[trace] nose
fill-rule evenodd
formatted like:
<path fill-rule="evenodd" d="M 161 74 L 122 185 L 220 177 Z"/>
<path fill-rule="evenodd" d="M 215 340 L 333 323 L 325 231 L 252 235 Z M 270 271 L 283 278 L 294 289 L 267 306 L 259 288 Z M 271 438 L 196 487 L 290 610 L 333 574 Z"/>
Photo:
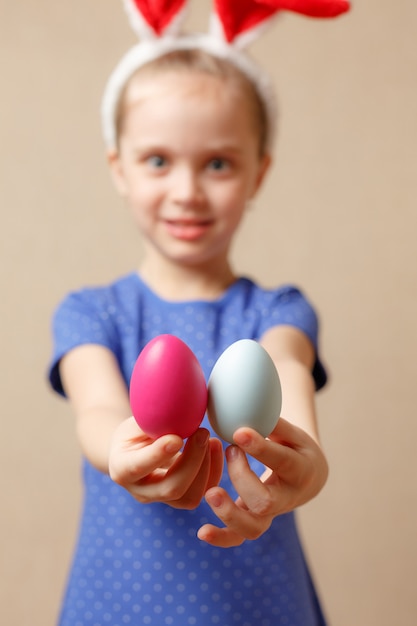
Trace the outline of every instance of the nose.
<path fill-rule="evenodd" d="M 172 198 L 175 203 L 185 208 L 197 208 L 203 204 L 204 200 L 204 195 L 198 171 L 189 165 L 177 166 L 173 172 L 172 191 Z"/>

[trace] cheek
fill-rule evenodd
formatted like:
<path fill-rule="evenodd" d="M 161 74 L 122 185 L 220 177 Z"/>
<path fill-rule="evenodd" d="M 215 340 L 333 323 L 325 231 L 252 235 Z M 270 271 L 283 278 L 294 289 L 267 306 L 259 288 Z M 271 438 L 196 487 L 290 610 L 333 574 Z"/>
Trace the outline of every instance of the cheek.
<path fill-rule="evenodd" d="M 143 212 L 144 214 L 151 213 L 157 208 L 163 198 L 163 194 L 160 187 L 146 180 L 137 179 L 131 186 L 129 196 L 131 206 L 136 211 Z"/>
<path fill-rule="evenodd" d="M 219 211 L 225 217 L 236 220 L 239 220 L 245 209 L 249 197 L 248 186 L 245 182 L 235 182 L 223 186 L 216 190 L 213 200 Z"/>

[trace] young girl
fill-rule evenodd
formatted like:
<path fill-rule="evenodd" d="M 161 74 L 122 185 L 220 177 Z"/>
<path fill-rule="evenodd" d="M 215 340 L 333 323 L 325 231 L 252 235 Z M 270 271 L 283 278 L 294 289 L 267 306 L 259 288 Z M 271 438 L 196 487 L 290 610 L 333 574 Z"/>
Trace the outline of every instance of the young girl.
<path fill-rule="evenodd" d="M 85 499 L 79 538 L 61 616 L 61 626 L 148 624 L 245 626 L 268 625 L 316 626 L 324 623 L 296 530 L 293 509 L 313 498 L 326 482 L 327 464 L 319 442 L 313 395 L 325 382 L 325 374 L 317 354 L 317 316 L 303 294 L 292 285 L 269 290 L 236 273 L 229 260 L 230 247 L 247 205 L 259 189 L 270 165 L 271 115 L 256 84 L 236 64 L 197 48 L 187 47 L 161 54 L 131 71 L 116 100 L 108 159 L 116 188 L 129 206 L 143 240 L 145 253 L 139 269 L 105 287 L 87 288 L 68 296 L 56 311 L 54 322 L 55 347 L 50 373 L 52 388 L 70 398 L 76 417 L 77 431 L 84 458 Z M 236 430 L 233 445 L 226 448 L 212 434 L 206 418 L 200 429 L 185 442 L 173 434 L 150 440 L 131 417 L 127 388 L 135 361 L 142 348 L 153 338 L 165 332 L 181 337 L 197 355 L 207 379 L 216 360 L 232 342 L 246 337 L 259 341 L 268 351 L 278 368 L 283 390 L 283 417 L 267 440 L 248 427 Z"/>

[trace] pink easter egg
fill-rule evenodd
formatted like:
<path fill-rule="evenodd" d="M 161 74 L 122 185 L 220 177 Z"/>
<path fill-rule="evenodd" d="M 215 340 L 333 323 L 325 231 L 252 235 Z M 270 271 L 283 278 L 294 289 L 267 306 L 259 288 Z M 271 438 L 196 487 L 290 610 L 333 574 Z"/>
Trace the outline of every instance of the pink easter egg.
<path fill-rule="evenodd" d="M 197 358 L 188 346 L 177 337 L 166 334 L 152 339 L 140 353 L 134 367 L 130 383 L 130 402 L 133 415 L 140 428 L 148 435 L 154 439 L 166 434 L 176 434 L 185 439 L 197 430 L 204 416 L 207 405 L 207 387 L 203 371 Z"/>

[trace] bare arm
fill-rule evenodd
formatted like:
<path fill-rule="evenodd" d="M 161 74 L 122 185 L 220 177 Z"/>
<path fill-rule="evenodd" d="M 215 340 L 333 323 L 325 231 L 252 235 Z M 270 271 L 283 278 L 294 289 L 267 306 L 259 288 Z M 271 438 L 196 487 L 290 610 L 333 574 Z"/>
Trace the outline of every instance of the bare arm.
<path fill-rule="evenodd" d="M 86 458 L 98 469 L 107 474 L 110 445 L 114 432 L 119 424 L 131 415 L 128 393 L 116 360 L 112 352 L 101 346 L 88 344 L 76 348 L 68 353 L 62 360 L 60 364 L 60 372 L 64 389 L 70 400 L 75 413 L 77 433 L 82 451 Z"/>
<path fill-rule="evenodd" d="M 301 331 L 289 326 L 278 326 L 268 331 L 262 339 L 261 343 L 270 355 L 276 366 L 280 377 L 283 393 L 283 401 L 281 413 L 287 420 L 300 427 L 319 444 L 319 438 L 315 404 L 315 387 L 313 378 L 311 373 L 315 358 L 314 348 L 309 340 Z"/>

